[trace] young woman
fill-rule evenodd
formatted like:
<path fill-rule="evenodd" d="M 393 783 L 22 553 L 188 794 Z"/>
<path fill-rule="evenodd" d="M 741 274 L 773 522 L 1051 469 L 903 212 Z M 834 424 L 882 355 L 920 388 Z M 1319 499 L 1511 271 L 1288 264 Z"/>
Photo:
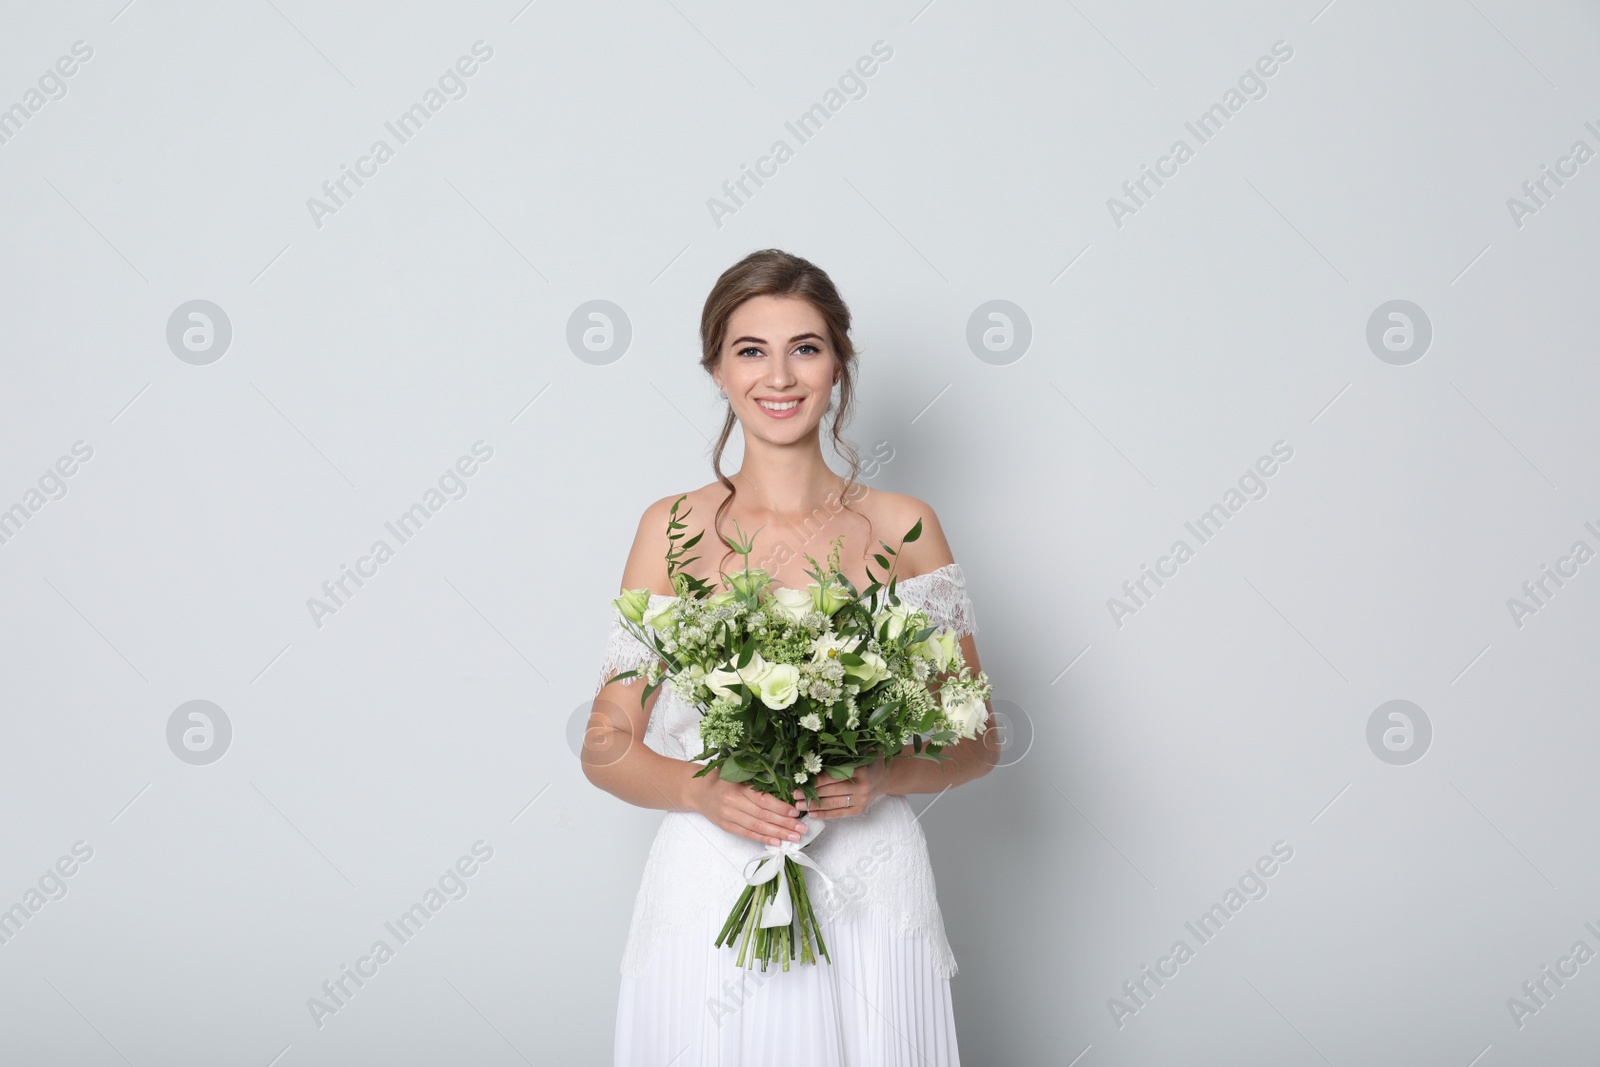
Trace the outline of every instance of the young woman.
<path fill-rule="evenodd" d="M 935 794 L 985 774 L 999 760 L 1000 730 L 950 747 L 946 762 L 898 758 L 861 767 L 853 779 L 818 785 L 819 804 L 808 812 L 799 792 L 792 805 L 712 774 L 699 779 L 697 714 L 663 684 L 643 703 L 640 686 L 608 680 L 617 672 L 649 663 L 650 652 L 618 624 L 613 627 L 583 753 L 588 780 L 630 803 L 667 811 L 649 854 L 629 933 L 615 1031 L 617 1067 L 897 1067 L 952 1067 L 959 1064 L 949 980 L 957 969 L 944 930 L 922 830 L 904 795 Z M 775 585 L 801 589 L 810 581 L 808 556 L 825 561 L 835 537 L 843 537 L 839 566 L 859 590 L 868 586 L 867 568 L 880 539 L 894 546 L 920 518 L 923 532 L 896 557 L 898 597 L 958 633 L 967 665 L 979 671 L 975 619 L 962 574 L 932 509 L 915 497 L 869 489 L 856 482 L 858 455 L 840 434 L 854 395 L 850 314 L 827 275 L 804 259 L 774 249 L 753 253 L 722 274 L 706 301 L 701 322 L 702 364 L 728 401 L 728 412 L 712 459 L 717 481 L 686 494 L 687 534 L 709 526 L 685 572 L 709 580 L 744 566 L 721 539 L 739 529 L 757 534 L 750 565 L 764 568 Z M 813 874 L 806 879 L 832 962 L 749 970 L 735 966 L 736 952 L 712 944 L 742 888 L 745 860 L 782 840 L 798 840 L 802 812 L 830 828 L 805 850 L 834 881 L 831 891 Z M 673 595 L 666 565 L 668 514 L 678 494 L 658 500 L 644 512 L 623 575 L 623 588 L 652 590 L 652 607 Z M 851 477 L 835 475 L 822 458 L 819 427 L 839 394 L 832 432 L 836 450 L 851 461 Z M 744 432 L 741 470 L 724 476 L 720 459 L 736 421 Z"/>

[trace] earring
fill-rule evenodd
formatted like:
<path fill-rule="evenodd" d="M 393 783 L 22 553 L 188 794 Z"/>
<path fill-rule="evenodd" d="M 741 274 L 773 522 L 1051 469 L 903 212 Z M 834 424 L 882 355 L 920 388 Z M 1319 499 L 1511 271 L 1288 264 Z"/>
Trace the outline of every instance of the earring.
<path fill-rule="evenodd" d="M 720 391 L 720 395 L 722 399 L 727 399 L 728 395 L 725 389 Z"/>

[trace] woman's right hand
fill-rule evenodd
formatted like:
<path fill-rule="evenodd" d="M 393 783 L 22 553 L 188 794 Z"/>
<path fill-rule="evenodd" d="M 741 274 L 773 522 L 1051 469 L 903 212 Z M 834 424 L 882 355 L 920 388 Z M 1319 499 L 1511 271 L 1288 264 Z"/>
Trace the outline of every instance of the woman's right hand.
<path fill-rule="evenodd" d="M 799 841 L 803 831 L 803 822 L 797 817 L 800 813 L 794 806 L 744 784 L 724 781 L 715 769 L 703 778 L 690 779 L 689 801 L 694 810 L 725 831 L 768 845 L 778 845 L 782 841 Z"/>

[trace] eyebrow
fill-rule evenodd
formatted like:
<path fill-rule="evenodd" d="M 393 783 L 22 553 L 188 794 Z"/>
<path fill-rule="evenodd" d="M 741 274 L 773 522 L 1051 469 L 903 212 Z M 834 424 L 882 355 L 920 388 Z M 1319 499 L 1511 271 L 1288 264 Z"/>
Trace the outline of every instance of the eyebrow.
<path fill-rule="evenodd" d="M 808 332 L 796 335 L 790 339 L 790 344 L 807 339 L 812 339 L 820 341 L 825 340 L 820 335 L 813 332 Z M 729 345 L 737 345 L 746 342 L 751 342 L 763 345 L 767 344 L 766 340 L 747 335 L 731 341 Z"/>

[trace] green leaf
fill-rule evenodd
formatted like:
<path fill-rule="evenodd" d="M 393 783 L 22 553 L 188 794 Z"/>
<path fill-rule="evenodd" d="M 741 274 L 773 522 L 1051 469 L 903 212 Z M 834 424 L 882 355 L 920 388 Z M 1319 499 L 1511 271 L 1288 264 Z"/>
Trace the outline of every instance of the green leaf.
<path fill-rule="evenodd" d="M 901 706 L 902 702 L 898 700 L 892 700 L 885 703 L 874 710 L 867 724 L 869 728 L 878 726 Z"/>
<path fill-rule="evenodd" d="M 884 555 L 875 553 L 873 557 L 879 566 L 887 570 L 890 566 L 888 560 Z"/>
<path fill-rule="evenodd" d="M 830 766 L 825 768 L 825 772 L 831 777 L 836 780 L 847 780 L 853 777 L 855 769 L 854 767 L 850 767 Z"/>
<path fill-rule="evenodd" d="M 912 528 L 903 539 L 903 543 L 913 542 L 919 538 L 922 531 L 922 521 L 920 517 Z"/>
<path fill-rule="evenodd" d="M 724 761 L 719 771 L 722 780 L 738 783 L 745 782 L 756 776 L 758 770 L 747 767 L 740 763 L 736 755 Z"/>
<path fill-rule="evenodd" d="M 721 780 L 737 783 L 745 782 L 754 776 L 754 773 L 738 766 L 730 761 L 723 764 L 719 770 Z"/>

